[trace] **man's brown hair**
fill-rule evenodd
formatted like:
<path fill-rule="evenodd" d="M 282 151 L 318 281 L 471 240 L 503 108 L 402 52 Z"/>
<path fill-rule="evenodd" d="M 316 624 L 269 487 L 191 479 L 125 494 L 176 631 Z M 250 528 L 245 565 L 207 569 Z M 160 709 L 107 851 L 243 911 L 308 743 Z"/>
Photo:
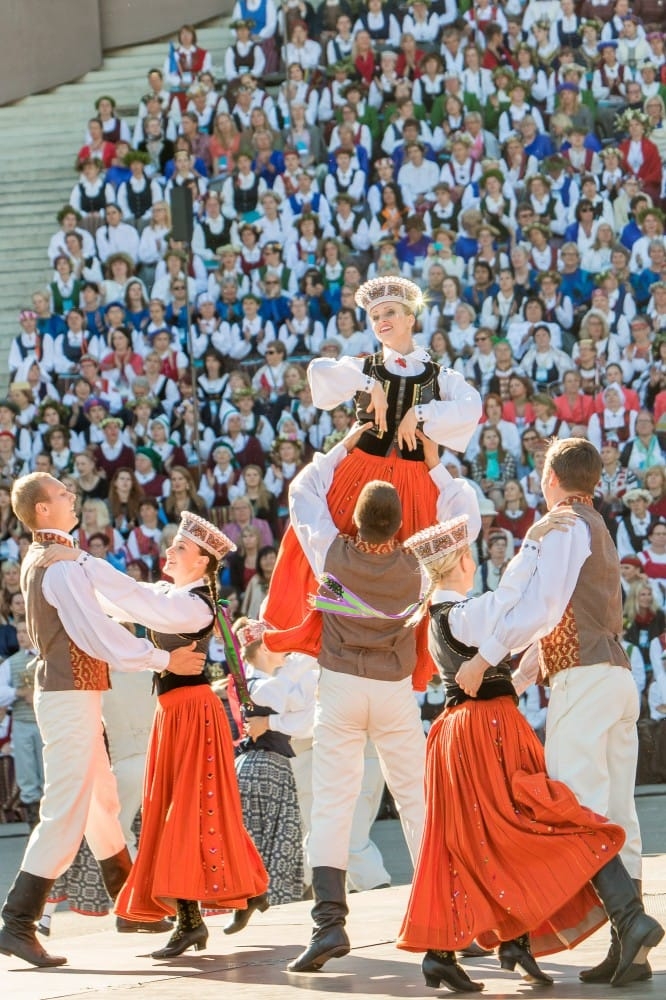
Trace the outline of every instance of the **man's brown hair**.
<path fill-rule="evenodd" d="M 380 544 L 392 538 L 398 530 L 402 521 L 402 511 L 400 499 L 395 487 L 388 483 L 381 481 L 371 481 L 364 486 L 358 498 L 354 511 L 354 521 L 363 540 L 371 544 Z"/>
<path fill-rule="evenodd" d="M 36 504 L 47 499 L 46 481 L 53 481 L 53 475 L 43 472 L 34 472 L 17 479 L 12 487 L 11 500 L 12 507 L 18 519 L 32 531 L 36 528 L 35 518 L 35 510 Z"/>
<path fill-rule="evenodd" d="M 568 438 L 552 442 L 548 448 L 545 461 L 545 471 L 554 471 L 562 488 L 568 491 L 592 495 L 600 479 L 602 469 L 601 456 L 593 444 L 584 438 Z"/>

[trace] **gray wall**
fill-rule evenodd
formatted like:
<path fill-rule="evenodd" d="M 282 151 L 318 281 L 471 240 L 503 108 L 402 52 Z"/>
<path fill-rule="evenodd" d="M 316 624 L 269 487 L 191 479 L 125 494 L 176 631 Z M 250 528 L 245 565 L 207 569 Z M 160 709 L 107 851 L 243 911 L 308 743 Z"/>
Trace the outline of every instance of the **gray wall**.
<path fill-rule="evenodd" d="M 102 63 L 100 31 L 99 0 L 1 0 L 0 27 L 0 104 L 5 104 L 29 94 L 45 90 L 67 81 L 73 80 Z"/>
<path fill-rule="evenodd" d="M 183 22 L 196 23 L 231 12 L 233 0 L 141 0 L 0 0 L 0 105 L 4 104 L 78 78 L 90 70 L 99 67 L 102 61 L 102 51 L 145 41 L 173 33 Z"/>
<path fill-rule="evenodd" d="M 232 12 L 233 0 L 188 0 L 187 4 L 180 0 L 99 0 L 101 20 L 101 33 L 103 50 L 134 44 L 163 36 L 175 31 L 184 23 L 196 24 L 213 17 Z"/>

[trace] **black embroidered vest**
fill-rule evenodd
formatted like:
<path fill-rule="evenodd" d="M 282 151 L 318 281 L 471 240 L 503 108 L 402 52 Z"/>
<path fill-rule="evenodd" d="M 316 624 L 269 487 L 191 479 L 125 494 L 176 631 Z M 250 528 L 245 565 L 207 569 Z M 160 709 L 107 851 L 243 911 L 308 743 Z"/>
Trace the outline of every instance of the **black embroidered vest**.
<path fill-rule="evenodd" d="M 374 427 L 361 436 L 358 447 L 367 453 L 379 456 L 388 456 L 393 450 L 402 458 L 413 461 L 423 461 L 423 449 L 420 442 L 414 451 L 399 448 L 397 441 L 398 427 L 403 416 L 412 406 L 440 398 L 438 379 L 440 366 L 432 362 L 425 363 L 423 373 L 408 377 L 391 374 L 384 366 L 382 353 L 378 353 L 365 359 L 363 369 L 364 374 L 370 375 L 383 385 L 388 401 L 387 423 L 388 427 L 386 434 L 380 434 Z M 365 392 L 358 392 L 355 396 L 356 419 L 362 423 L 374 420 L 372 415 L 367 413 L 367 407 L 370 401 L 370 395 Z"/>

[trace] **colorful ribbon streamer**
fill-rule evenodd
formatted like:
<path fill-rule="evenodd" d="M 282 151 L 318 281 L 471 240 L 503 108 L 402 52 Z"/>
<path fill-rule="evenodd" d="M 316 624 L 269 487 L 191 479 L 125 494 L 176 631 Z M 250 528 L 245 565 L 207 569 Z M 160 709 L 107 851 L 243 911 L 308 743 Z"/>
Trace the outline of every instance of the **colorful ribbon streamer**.
<path fill-rule="evenodd" d="M 330 592 L 334 596 L 328 597 L 322 594 L 312 595 L 311 600 L 311 606 L 318 610 L 347 617 L 362 618 L 374 618 L 392 620 L 398 620 L 408 618 L 419 608 L 420 602 L 413 603 L 397 614 L 390 614 L 380 611 L 369 604 L 344 585 L 331 574 L 326 574 L 318 580 L 320 585 Z"/>

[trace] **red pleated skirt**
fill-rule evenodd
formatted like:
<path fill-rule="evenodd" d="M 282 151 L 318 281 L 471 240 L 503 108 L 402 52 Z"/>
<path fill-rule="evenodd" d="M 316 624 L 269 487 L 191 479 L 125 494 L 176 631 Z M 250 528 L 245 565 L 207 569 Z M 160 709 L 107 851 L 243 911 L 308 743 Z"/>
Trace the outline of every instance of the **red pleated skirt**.
<path fill-rule="evenodd" d="M 254 843 L 244 827 L 229 726 L 218 698 L 207 685 L 177 688 L 159 697 L 149 745 L 144 786 L 142 825 L 138 853 L 130 875 L 116 902 L 116 913 L 129 919 L 153 921 L 175 912 L 174 899 L 197 900 L 209 908 L 245 908 L 247 899 L 265 892 L 269 879 Z"/>
<path fill-rule="evenodd" d="M 424 463 L 409 461 L 393 456 L 387 458 L 370 455 L 356 448 L 337 467 L 328 496 L 328 504 L 331 515 L 340 532 L 355 536 L 356 530 L 352 518 L 356 502 L 364 485 L 374 479 L 392 483 L 398 492 L 402 505 L 402 524 L 397 535 L 401 541 L 435 522 L 438 491 Z M 317 592 L 317 584 L 294 531 L 290 526 L 283 537 L 269 590 L 263 617 L 274 629 L 296 629 L 307 618 L 309 611 L 308 596 Z M 428 651 L 428 616 L 417 627 L 418 662 L 413 677 L 413 688 L 423 691 L 436 669 Z M 312 647 L 313 617 L 309 617 L 306 628 L 308 652 Z"/>
<path fill-rule="evenodd" d="M 542 746 L 509 696 L 486 701 L 469 701 L 445 711 L 433 725 L 428 736 L 426 766 L 426 823 L 408 906 L 396 946 L 411 951 L 463 949 L 475 939 L 487 949 L 528 932 L 536 956 L 572 948 L 604 923 L 607 918 L 588 880 L 619 852 L 625 840 L 623 830 L 582 806 L 565 784 L 547 778 Z"/>

